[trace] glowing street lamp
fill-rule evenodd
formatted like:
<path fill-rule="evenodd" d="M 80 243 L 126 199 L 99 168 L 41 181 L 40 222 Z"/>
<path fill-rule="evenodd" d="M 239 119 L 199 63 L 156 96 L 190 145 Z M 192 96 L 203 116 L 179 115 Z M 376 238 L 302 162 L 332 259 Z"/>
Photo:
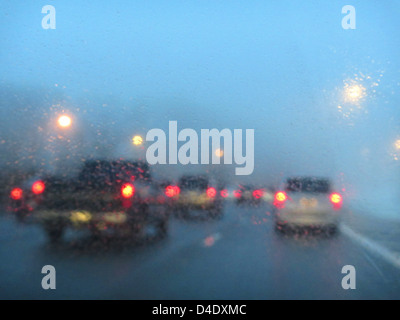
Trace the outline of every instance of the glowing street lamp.
<path fill-rule="evenodd" d="M 59 117 L 57 123 L 58 121 L 58 125 L 63 128 L 67 128 L 71 126 L 72 122 L 71 116 L 70 118 L 68 115 L 63 115 Z"/>
<path fill-rule="evenodd" d="M 347 101 L 351 101 L 354 102 L 358 101 L 365 96 L 365 91 L 366 91 L 365 87 L 360 84 L 351 84 L 353 85 L 346 84 L 345 89 L 345 97 Z"/>
<path fill-rule="evenodd" d="M 396 143 L 394 144 L 396 149 L 399 150 L 400 150 L 400 139 L 398 139 L 394 142 Z"/>
<path fill-rule="evenodd" d="M 215 155 L 220 158 L 223 156 L 224 152 L 222 149 L 219 148 L 215 150 Z"/>
<path fill-rule="evenodd" d="M 143 138 L 139 135 L 135 135 L 132 139 L 132 143 L 136 146 L 142 145 L 143 141 Z"/>

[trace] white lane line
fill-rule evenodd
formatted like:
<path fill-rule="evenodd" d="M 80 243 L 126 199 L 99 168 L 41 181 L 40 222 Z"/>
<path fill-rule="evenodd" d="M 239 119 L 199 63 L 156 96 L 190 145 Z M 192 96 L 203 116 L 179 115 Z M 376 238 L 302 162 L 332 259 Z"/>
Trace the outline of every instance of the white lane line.
<path fill-rule="evenodd" d="M 369 252 L 364 251 L 363 254 L 365 258 L 377 272 L 382 278 L 383 279 L 387 282 L 389 282 L 388 281 L 381 269 L 379 267 L 374 261 L 372 257 L 371 258 Z"/>
<path fill-rule="evenodd" d="M 400 269 L 400 253 L 391 251 L 383 246 L 372 240 L 371 240 L 364 236 L 356 232 L 347 226 L 342 224 L 341 227 L 341 231 L 347 236 L 374 254 L 379 256 L 384 259 L 395 267 Z"/>

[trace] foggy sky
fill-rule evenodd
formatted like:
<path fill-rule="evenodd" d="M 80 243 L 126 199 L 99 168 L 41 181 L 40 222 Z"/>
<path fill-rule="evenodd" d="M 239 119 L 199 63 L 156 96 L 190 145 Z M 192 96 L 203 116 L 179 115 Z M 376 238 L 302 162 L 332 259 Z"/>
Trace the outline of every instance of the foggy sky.
<path fill-rule="evenodd" d="M 0 97 L 2 124 L 1 128 L 2 152 L 9 152 L 12 145 L 24 146 L 14 157 L 29 156 L 26 137 L 42 125 L 45 137 L 59 134 L 49 123 L 62 110 L 72 113 L 76 119 L 74 132 L 68 133 L 72 141 L 93 153 L 93 146 L 112 149 L 116 156 L 141 156 L 141 151 L 131 149 L 130 138 L 137 133 L 144 135 L 152 128 L 167 129 L 169 120 L 178 120 L 178 129 L 255 129 L 255 169 L 252 176 L 242 178 L 258 182 L 273 181 L 290 174 L 311 174 L 332 176 L 340 182 L 352 184 L 369 182 L 399 184 L 399 163 L 393 159 L 393 142 L 400 138 L 399 105 L 400 66 L 399 1 L 359 1 L 270 1 L 100 1 L 86 2 L 65 0 L 48 2 L 34 1 L 0 1 Z M 355 103 L 344 102 L 343 91 L 345 83 L 361 83 L 365 89 L 365 97 Z M 341 7 L 351 3 L 356 8 L 357 30 L 343 30 Z M 43 30 L 41 7 L 51 3 L 56 9 L 56 30 Z M 47 147 L 43 157 L 50 158 L 61 148 L 53 143 L 53 147 Z M 224 174 L 232 176 L 233 167 L 223 167 Z M 174 175 L 182 169 L 171 168 L 168 172 Z"/>

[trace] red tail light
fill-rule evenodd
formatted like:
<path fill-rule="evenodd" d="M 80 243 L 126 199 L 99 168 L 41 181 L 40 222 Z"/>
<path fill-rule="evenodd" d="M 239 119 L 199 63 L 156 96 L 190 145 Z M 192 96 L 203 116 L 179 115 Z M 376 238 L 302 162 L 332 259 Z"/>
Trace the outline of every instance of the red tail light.
<path fill-rule="evenodd" d="M 288 198 L 287 194 L 283 191 L 279 191 L 275 193 L 274 201 L 274 205 L 278 208 L 283 208 L 285 202 Z"/>
<path fill-rule="evenodd" d="M 22 198 L 23 194 L 23 190 L 20 188 L 13 188 L 10 193 L 10 197 L 14 200 L 20 200 Z"/>
<path fill-rule="evenodd" d="M 259 199 L 262 198 L 264 193 L 263 194 L 263 190 L 259 189 L 255 190 L 254 190 L 252 194 L 255 199 Z"/>
<path fill-rule="evenodd" d="M 170 185 L 165 188 L 165 195 L 168 197 L 172 197 L 176 196 L 180 194 L 180 188 L 178 186 L 174 186 Z"/>
<path fill-rule="evenodd" d="M 340 209 L 342 205 L 343 200 L 341 195 L 340 194 L 335 192 L 336 193 L 332 193 L 329 197 L 330 201 L 334 207 L 336 209 Z"/>
<path fill-rule="evenodd" d="M 125 183 L 121 188 L 121 194 L 124 198 L 128 199 L 132 197 L 134 195 L 135 189 L 133 185 L 129 183 Z"/>
<path fill-rule="evenodd" d="M 32 186 L 32 192 L 37 195 L 43 193 L 45 189 L 45 185 L 43 181 L 39 180 L 35 182 L 34 182 Z"/>
<path fill-rule="evenodd" d="M 215 188 L 211 187 L 209 187 L 206 191 L 206 193 L 208 197 L 213 198 L 216 196 L 217 192 Z"/>
<path fill-rule="evenodd" d="M 233 193 L 234 197 L 236 198 L 240 198 L 242 194 L 242 191 L 240 190 L 235 190 Z"/>
<path fill-rule="evenodd" d="M 228 189 L 224 189 L 220 191 L 220 193 L 221 197 L 226 198 L 230 195 L 229 194 L 227 190 Z"/>

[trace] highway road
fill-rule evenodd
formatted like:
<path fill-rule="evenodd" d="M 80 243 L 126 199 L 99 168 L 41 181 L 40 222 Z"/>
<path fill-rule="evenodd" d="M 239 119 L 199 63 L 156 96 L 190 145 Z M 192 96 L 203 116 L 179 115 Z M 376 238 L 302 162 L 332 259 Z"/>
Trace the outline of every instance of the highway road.
<path fill-rule="evenodd" d="M 129 241 L 96 240 L 84 235 L 69 233 L 64 242 L 57 245 L 49 245 L 41 229 L 35 224 L 19 224 L 7 213 L 0 215 L 0 299 L 7 299 L 400 299 L 400 260 L 396 254 L 399 241 L 397 224 L 372 218 L 362 218 L 362 214 L 349 211 L 343 213 L 344 217 L 339 234 L 332 236 L 304 230 L 298 233 L 282 234 L 275 230 L 270 206 L 266 204 L 256 207 L 227 204 L 224 209 L 224 217 L 219 220 L 180 219 L 172 217 L 167 238 L 147 242 L 140 239 Z M 40 272 L 44 265 L 53 265 L 56 270 L 56 290 L 45 290 L 40 286 L 44 275 Z M 348 265 L 354 266 L 356 288 L 345 290 L 342 286 L 343 273 L 342 268 Z"/>

